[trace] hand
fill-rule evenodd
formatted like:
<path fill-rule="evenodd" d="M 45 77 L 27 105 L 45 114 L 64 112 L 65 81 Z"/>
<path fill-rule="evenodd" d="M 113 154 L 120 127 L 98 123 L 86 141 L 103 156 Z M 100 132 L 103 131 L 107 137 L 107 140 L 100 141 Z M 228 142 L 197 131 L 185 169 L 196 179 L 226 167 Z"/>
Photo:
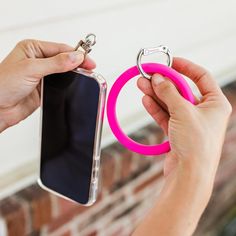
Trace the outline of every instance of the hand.
<path fill-rule="evenodd" d="M 0 65 L 0 132 L 11 126 L 16 124 L 27 117 L 39 107 L 40 103 L 40 82 L 43 77 L 50 74 L 65 72 L 73 69 L 79 66 L 89 70 L 95 68 L 95 63 L 88 57 L 84 58 L 84 55 L 80 52 L 76 51 L 70 46 L 63 44 L 33 40 L 25 40 L 18 43 L 11 53 L 4 59 Z"/>
<path fill-rule="evenodd" d="M 147 233 L 146 229 L 149 228 L 148 235 L 191 235 L 195 228 L 201 215 L 207 204 L 211 195 L 216 172 L 220 158 L 228 121 L 232 109 L 230 104 L 213 78 L 205 69 L 187 60 L 180 58 L 174 58 L 173 68 L 180 73 L 187 76 L 196 84 L 202 95 L 201 99 L 196 99 L 196 105 L 192 104 L 183 98 L 173 84 L 167 79 L 157 74 L 152 77 L 151 82 L 143 77 L 138 80 L 138 86 L 144 93 L 143 104 L 148 112 L 160 126 L 169 138 L 171 150 L 166 156 L 164 166 L 165 183 L 157 204 L 150 214 L 137 230 L 135 235 L 143 235 Z"/>
<path fill-rule="evenodd" d="M 174 69 L 190 78 L 196 84 L 202 95 L 200 100 L 196 98 L 196 106 L 194 106 L 182 97 L 178 92 L 174 85 L 168 80 L 157 74 L 153 76 L 151 82 L 143 77 L 138 80 L 138 87 L 144 92 L 143 105 L 150 114 L 168 136 L 170 141 L 171 151 L 166 155 L 164 172 L 165 176 L 177 171 L 176 168 L 181 168 L 186 165 L 188 167 L 187 171 L 192 171 L 197 168 L 209 172 L 209 167 L 214 174 L 219 162 L 220 155 L 228 120 L 231 113 L 231 106 L 214 79 L 205 69 L 186 60 L 181 58 L 175 58 L 173 65 Z"/>

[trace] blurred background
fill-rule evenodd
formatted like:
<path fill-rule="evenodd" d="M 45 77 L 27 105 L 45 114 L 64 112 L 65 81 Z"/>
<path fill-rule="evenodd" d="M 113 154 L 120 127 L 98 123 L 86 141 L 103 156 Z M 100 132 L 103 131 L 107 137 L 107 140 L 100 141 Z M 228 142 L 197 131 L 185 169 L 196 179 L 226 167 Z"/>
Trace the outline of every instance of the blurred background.
<path fill-rule="evenodd" d="M 67 43 L 73 46 L 88 33 L 92 32 L 97 35 L 97 43 L 90 55 L 96 60 L 98 66 L 96 70 L 106 78 L 109 88 L 118 76 L 127 68 L 135 64 L 137 54 L 140 48 L 157 46 L 163 44 L 169 47 L 174 55 L 188 58 L 204 66 L 210 70 L 229 98 L 234 109 L 228 130 L 221 163 L 217 177 L 214 194 L 208 208 L 199 225 L 196 235 L 236 235 L 236 159 L 235 155 L 236 133 L 236 62 L 236 17 L 235 12 L 236 4 L 234 0 L 221 1 L 217 0 L 199 1 L 187 0 L 101 0 L 39 1 L 21 0 L 23 1 L 1 0 L 0 27 L 0 60 L 6 56 L 19 40 L 30 38 Z M 162 185 L 162 157 L 142 157 L 126 150 L 117 143 L 110 130 L 105 119 L 102 143 L 103 150 L 102 154 L 101 189 L 98 202 L 92 207 L 87 208 L 81 207 L 51 195 L 38 187 L 36 183 L 38 173 L 39 157 L 39 110 L 20 124 L 5 131 L 0 136 L 0 235 L 48 235 L 52 236 L 81 235 L 129 235 L 140 220 L 152 206 Z M 150 143 L 162 142 L 163 134 L 146 113 L 141 104 L 142 94 L 137 90 L 135 79 L 129 83 L 119 97 L 118 108 L 118 116 L 122 127 L 137 140 L 144 143 Z M 165 63 L 165 58 L 156 55 L 151 60 Z"/>

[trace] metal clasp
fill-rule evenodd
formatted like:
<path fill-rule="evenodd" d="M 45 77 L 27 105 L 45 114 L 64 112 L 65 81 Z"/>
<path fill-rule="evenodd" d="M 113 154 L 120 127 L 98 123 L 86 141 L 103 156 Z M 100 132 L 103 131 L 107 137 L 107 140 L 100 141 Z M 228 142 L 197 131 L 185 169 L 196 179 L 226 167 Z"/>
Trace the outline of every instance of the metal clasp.
<path fill-rule="evenodd" d="M 96 43 L 96 35 L 91 33 L 89 34 L 85 37 L 85 40 L 80 40 L 78 44 L 75 49 L 75 50 L 79 50 L 83 52 L 86 57 L 86 54 L 90 53 L 92 49 L 92 45 L 93 47 Z"/>
<path fill-rule="evenodd" d="M 137 58 L 137 66 L 141 75 L 146 78 L 148 79 L 152 79 L 150 78 L 152 77 L 143 70 L 141 62 L 142 56 L 147 56 L 156 53 L 163 53 L 167 55 L 167 64 L 170 68 L 172 66 L 173 58 L 173 57 L 168 47 L 164 46 L 165 45 L 161 45 L 157 47 L 146 48 L 142 48 L 139 52 Z"/>

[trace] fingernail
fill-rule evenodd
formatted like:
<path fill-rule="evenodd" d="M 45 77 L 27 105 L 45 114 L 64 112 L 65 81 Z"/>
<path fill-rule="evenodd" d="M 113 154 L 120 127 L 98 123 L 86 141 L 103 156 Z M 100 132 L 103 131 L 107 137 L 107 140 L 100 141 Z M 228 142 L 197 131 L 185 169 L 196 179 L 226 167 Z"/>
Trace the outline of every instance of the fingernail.
<path fill-rule="evenodd" d="M 154 85 L 159 85 L 161 82 L 165 81 L 164 80 L 163 76 L 162 76 L 158 74 L 154 74 L 152 77 L 152 78 Z"/>
<path fill-rule="evenodd" d="M 84 54 L 82 52 L 78 51 L 74 51 L 70 53 L 69 56 L 70 59 L 72 63 L 80 63 L 78 62 L 82 63 L 84 59 Z"/>

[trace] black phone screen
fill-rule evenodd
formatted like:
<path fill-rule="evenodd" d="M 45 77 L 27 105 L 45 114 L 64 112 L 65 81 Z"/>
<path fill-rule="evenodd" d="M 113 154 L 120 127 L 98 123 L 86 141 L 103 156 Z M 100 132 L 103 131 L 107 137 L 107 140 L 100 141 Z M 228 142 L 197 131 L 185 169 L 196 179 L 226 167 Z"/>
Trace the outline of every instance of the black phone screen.
<path fill-rule="evenodd" d="M 43 97 L 42 130 L 41 153 L 40 179 L 43 185 L 77 202 L 84 204 L 88 203 L 91 178 L 96 127 L 98 107 L 99 95 L 100 90 L 99 85 L 95 79 L 71 71 L 66 73 L 49 75 L 44 78 Z"/>

